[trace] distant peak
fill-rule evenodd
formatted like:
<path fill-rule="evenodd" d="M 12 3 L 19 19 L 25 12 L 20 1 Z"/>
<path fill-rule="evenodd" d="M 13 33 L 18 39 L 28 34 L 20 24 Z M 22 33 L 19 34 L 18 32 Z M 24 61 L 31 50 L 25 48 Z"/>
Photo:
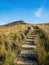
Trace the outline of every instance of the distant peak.
<path fill-rule="evenodd" d="M 2 26 L 11 26 L 21 24 L 27 24 L 22 20 L 18 21 L 16 21 L 9 23 L 8 23 Z"/>

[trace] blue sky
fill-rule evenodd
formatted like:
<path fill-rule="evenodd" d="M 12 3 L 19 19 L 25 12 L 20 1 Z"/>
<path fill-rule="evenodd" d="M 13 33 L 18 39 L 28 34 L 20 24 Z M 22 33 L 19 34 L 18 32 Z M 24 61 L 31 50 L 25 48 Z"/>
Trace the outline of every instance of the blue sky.
<path fill-rule="evenodd" d="M 0 0 L 0 25 L 1 25 L 15 21 L 22 20 L 23 20 L 28 23 L 42 23 L 49 22 L 49 0 Z"/>

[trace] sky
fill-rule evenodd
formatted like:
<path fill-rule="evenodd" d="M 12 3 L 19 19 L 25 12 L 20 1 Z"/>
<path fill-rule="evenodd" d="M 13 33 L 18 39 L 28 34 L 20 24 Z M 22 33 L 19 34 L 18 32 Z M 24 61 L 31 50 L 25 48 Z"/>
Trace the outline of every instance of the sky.
<path fill-rule="evenodd" d="M 45 23 L 49 22 L 49 0 L 0 0 L 0 25 L 1 25 L 15 21 L 23 20 L 24 21 L 28 23 L 34 24 L 41 23 Z"/>

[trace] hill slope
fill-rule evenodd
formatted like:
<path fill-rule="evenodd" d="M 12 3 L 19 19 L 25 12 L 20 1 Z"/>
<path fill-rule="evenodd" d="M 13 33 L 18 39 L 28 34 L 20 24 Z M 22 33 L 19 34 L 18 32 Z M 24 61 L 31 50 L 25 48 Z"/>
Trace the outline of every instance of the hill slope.
<path fill-rule="evenodd" d="M 40 24 L 38 25 L 40 29 L 41 28 L 47 36 L 48 38 L 49 36 L 49 23 L 44 23 L 46 24 Z"/>
<path fill-rule="evenodd" d="M 24 41 L 27 36 L 29 32 L 30 30 L 31 32 L 30 28 L 31 30 L 31 25 L 26 24 L 25 25 L 23 21 L 18 21 L 20 22 L 14 22 L 0 27 L 0 65 L 15 65 L 13 63 L 15 58 L 19 57 L 17 56 L 21 50 L 21 46 L 24 42 Z M 17 25 L 18 24 L 20 25 Z"/>
<path fill-rule="evenodd" d="M 32 30 L 34 26 L 34 24 L 31 25 L 29 24 L 24 23 L 24 21 L 17 21 L 7 24 L 0 27 L 0 65 L 15 65 L 13 64 L 15 58 L 18 58 L 18 55 L 22 49 L 21 49 L 22 44 L 24 44 L 24 42 L 27 36 L 27 34 L 29 36 L 28 32 L 29 33 L 34 30 Z M 40 28 L 46 32 L 47 35 L 49 35 L 49 24 L 39 24 L 37 25 L 36 23 L 35 26 L 39 26 L 39 28 Z M 41 50 L 39 50 L 41 52 Z M 46 44 L 47 45 L 47 43 Z M 39 55 L 39 56 L 41 56 Z M 36 28 L 36 27 L 35 27 Z M 45 39 L 45 38 L 44 39 Z M 43 40 L 43 39 L 42 39 Z M 45 41 L 45 40 L 44 41 Z M 49 48 L 49 47 L 48 48 Z M 43 50 L 43 49 L 42 49 Z M 49 64 L 48 64 L 49 65 Z"/>

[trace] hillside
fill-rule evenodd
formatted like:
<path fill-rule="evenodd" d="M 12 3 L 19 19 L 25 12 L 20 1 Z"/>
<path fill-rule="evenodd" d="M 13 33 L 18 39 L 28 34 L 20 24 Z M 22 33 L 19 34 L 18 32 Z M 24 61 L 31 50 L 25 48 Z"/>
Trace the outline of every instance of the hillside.
<path fill-rule="evenodd" d="M 14 61 L 15 58 L 19 56 L 17 56 L 21 50 L 21 46 L 24 42 L 24 41 L 28 35 L 32 30 L 31 31 L 32 26 L 27 24 L 24 24 L 24 22 L 18 21 L 20 22 L 13 22 L 11 23 L 0 27 L 0 65 L 12 65 Z M 14 24 L 13 25 L 13 23 L 14 23 Z M 18 24 L 18 25 L 17 26 L 17 24 Z M 8 25 L 8 26 L 7 27 L 7 25 Z M 29 31 L 30 31 L 30 32 L 29 33 Z M 22 24 L 22 23 L 23 23 L 23 24 Z"/>
<path fill-rule="evenodd" d="M 47 36 L 48 38 L 49 36 L 49 23 L 44 23 L 46 24 L 40 24 L 38 25 L 40 29 L 41 28 Z"/>
<path fill-rule="evenodd" d="M 48 24 L 35 24 L 35 25 L 33 24 L 30 25 L 30 24 L 27 24 L 24 22 L 23 21 L 15 21 L 16 22 L 8 23 L 9 24 L 3 25 L 3 26 L 0 26 L 0 65 L 16 65 L 14 64 L 15 58 L 16 60 L 19 59 L 18 55 L 21 52 L 22 49 L 21 47 L 23 44 L 25 44 L 27 38 L 28 39 L 29 36 L 31 34 L 32 35 L 32 34 L 35 34 L 36 35 L 36 33 L 38 33 L 38 37 L 37 37 L 37 49 L 36 49 L 37 50 L 37 55 L 38 55 L 38 57 L 40 57 L 40 58 L 37 58 L 39 62 L 39 64 L 44 65 L 45 61 L 44 59 L 45 59 L 45 54 L 46 54 L 46 58 L 49 57 L 49 40 L 47 38 L 49 38 L 49 23 Z M 37 29 L 37 32 L 35 31 Z M 48 59 L 47 62 L 48 62 L 49 58 Z M 41 59 L 43 60 L 41 61 Z M 31 36 L 31 37 L 33 37 Z M 43 46 L 43 45 L 45 45 Z M 43 52 L 42 51 L 43 50 Z M 41 54 L 41 53 L 43 53 Z M 33 33 L 34 32 L 34 33 Z M 33 39 L 32 39 L 33 40 Z M 33 43 L 33 42 L 32 42 Z M 45 42 L 46 42 L 46 43 Z M 43 54 L 43 55 L 42 55 Z M 39 60 L 40 60 L 40 61 Z M 43 64 L 42 64 L 43 63 Z"/>

